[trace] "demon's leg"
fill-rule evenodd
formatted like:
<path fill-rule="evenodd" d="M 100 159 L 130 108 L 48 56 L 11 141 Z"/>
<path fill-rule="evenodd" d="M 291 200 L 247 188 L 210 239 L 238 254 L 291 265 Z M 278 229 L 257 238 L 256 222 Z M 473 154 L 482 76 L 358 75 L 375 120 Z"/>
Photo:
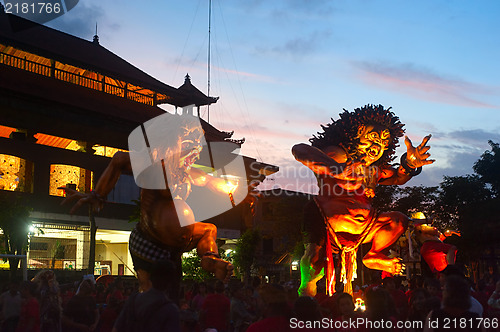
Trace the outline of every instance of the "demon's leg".
<path fill-rule="evenodd" d="M 215 274 L 215 277 L 221 280 L 227 280 L 231 277 L 233 270 L 233 266 L 228 262 L 223 260 L 218 257 L 218 250 L 216 242 L 217 232 L 216 226 L 212 224 L 198 222 L 193 225 L 193 241 L 196 245 L 197 252 L 201 259 L 201 267 L 207 271 Z"/>
<path fill-rule="evenodd" d="M 363 262 L 365 266 L 371 269 L 376 269 L 385 271 L 392 274 L 396 274 L 401 272 L 403 266 L 399 258 L 390 258 L 381 252 L 391 246 L 405 231 L 408 225 L 409 218 L 400 212 L 388 212 L 386 213 L 382 213 L 377 220 L 372 231 L 368 236 L 364 243 L 373 241 L 371 249 L 363 258 Z"/>
<path fill-rule="evenodd" d="M 321 251 L 322 247 L 316 244 L 312 243 L 306 244 L 305 252 L 300 262 L 301 279 L 301 283 L 298 292 L 300 296 L 315 296 L 317 292 L 317 288 L 316 283 L 324 276 L 322 263 L 318 261 L 322 258 Z"/>

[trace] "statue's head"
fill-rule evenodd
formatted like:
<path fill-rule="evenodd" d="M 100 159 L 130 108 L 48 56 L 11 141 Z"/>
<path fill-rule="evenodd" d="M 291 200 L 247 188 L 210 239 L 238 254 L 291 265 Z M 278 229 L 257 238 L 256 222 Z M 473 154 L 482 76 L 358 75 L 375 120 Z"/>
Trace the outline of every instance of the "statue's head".
<path fill-rule="evenodd" d="M 165 114 L 148 121 L 145 125 L 151 155 L 138 155 L 143 159 L 151 160 L 151 164 L 155 167 L 161 166 L 164 170 L 167 176 L 171 178 L 175 184 L 180 181 L 185 177 L 186 173 L 199 158 L 202 147 L 205 143 L 204 138 L 204 133 L 198 118 L 186 115 L 175 115 Z M 163 172 L 154 175 L 160 176 L 160 179 L 151 179 L 160 182 L 163 178 Z M 140 127 L 137 131 L 141 134 Z"/>
<path fill-rule="evenodd" d="M 382 157 L 385 151 L 388 149 L 390 140 L 390 131 L 385 127 L 381 125 L 373 124 L 368 124 L 359 126 L 358 131 L 358 138 L 357 136 L 358 144 L 358 150 L 360 154 L 360 159 L 367 165 L 371 165 Z"/>
<path fill-rule="evenodd" d="M 203 132 L 201 126 L 190 123 L 181 129 L 180 138 L 180 144 L 179 167 L 186 171 L 190 169 L 193 164 L 199 159 L 202 148 L 202 144 Z"/>
<path fill-rule="evenodd" d="M 414 233 L 416 237 L 417 240 L 421 243 L 430 240 L 440 241 L 440 236 L 441 234 L 437 228 L 430 225 L 417 220 L 414 225 Z"/>
<path fill-rule="evenodd" d="M 390 109 L 386 109 L 381 105 L 376 106 L 372 105 L 367 105 L 352 112 L 345 110 L 340 114 L 340 118 L 325 126 L 321 126 L 324 131 L 310 139 L 313 146 L 318 148 L 323 149 L 329 146 L 338 146 L 343 147 L 351 159 L 362 161 L 367 165 L 388 163 L 393 160 L 393 155 L 398 144 L 398 140 L 404 133 L 403 125 Z"/>

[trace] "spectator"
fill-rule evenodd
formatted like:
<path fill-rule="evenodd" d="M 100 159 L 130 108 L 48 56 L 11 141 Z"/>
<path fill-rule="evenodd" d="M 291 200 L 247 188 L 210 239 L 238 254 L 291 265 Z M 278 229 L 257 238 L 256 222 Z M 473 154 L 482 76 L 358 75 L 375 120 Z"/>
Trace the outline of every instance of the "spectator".
<path fill-rule="evenodd" d="M 213 328 L 220 332 L 228 332 L 229 330 L 230 304 L 231 306 L 230 300 L 223 294 L 224 290 L 224 284 L 219 279 L 215 285 L 215 293 L 207 295 L 202 305 L 200 316 L 201 326 L 203 331 L 208 328 Z"/>
<path fill-rule="evenodd" d="M 366 295 L 366 314 L 368 320 L 374 322 L 389 321 L 389 320 L 393 322 L 392 326 L 396 326 L 395 308 L 393 303 L 392 298 L 388 292 L 384 288 L 378 287 L 367 290 Z"/>
<path fill-rule="evenodd" d="M 423 288 L 424 280 L 424 278 L 420 275 L 416 275 L 410 279 L 408 285 L 408 289 L 405 294 L 409 300 L 410 296 L 411 297 L 412 292 L 416 289 Z"/>
<path fill-rule="evenodd" d="M 294 304 L 293 309 L 293 317 L 300 321 L 300 325 L 299 326 L 297 322 L 293 324 L 298 326 L 300 330 L 309 331 L 320 331 L 321 325 L 322 315 L 318 304 L 315 298 L 307 296 L 298 297 Z M 317 324 L 316 328 L 313 324 Z M 305 326 L 302 329 L 300 326 Z M 292 321 L 289 322 L 292 323 Z"/>
<path fill-rule="evenodd" d="M 498 309 L 500 309 L 500 279 L 496 284 L 496 288 L 488 300 L 488 305 L 493 308 Z"/>
<path fill-rule="evenodd" d="M 106 302 L 106 298 L 105 291 L 106 291 L 105 286 L 103 283 L 100 283 L 96 284 L 96 304 L 102 308 Z"/>
<path fill-rule="evenodd" d="M 422 322 L 422 328 L 417 328 L 417 325 L 413 325 L 413 328 L 407 330 L 407 332 L 418 332 L 423 331 L 423 324 L 425 321 L 427 316 L 431 309 L 428 305 L 429 294 L 426 289 L 421 288 L 417 288 L 412 290 L 411 295 L 409 301 L 409 311 L 408 315 L 407 320 L 412 321 L 417 321 Z M 437 307 L 439 309 L 439 303 Z"/>
<path fill-rule="evenodd" d="M 445 321 L 457 322 L 461 321 L 470 322 L 477 322 L 479 315 L 468 310 L 471 305 L 471 299 L 469 286 L 466 280 L 456 275 L 451 275 L 446 277 L 445 283 L 443 291 L 442 308 L 430 312 L 424 325 L 424 331 L 449 331 L 445 327 Z M 459 330 L 462 331 L 482 331 L 476 324 L 466 324 L 466 328 Z M 436 328 L 432 327 L 430 323 L 431 322 L 437 321 Z M 451 325 L 452 330 L 457 328 Z"/>
<path fill-rule="evenodd" d="M 489 295 L 486 291 L 486 280 L 482 279 L 478 281 L 477 286 L 477 290 L 472 292 L 472 296 L 481 304 L 485 313 L 486 318 L 487 314 L 488 304 Z"/>
<path fill-rule="evenodd" d="M 36 286 L 33 282 L 26 281 L 21 284 L 20 290 L 21 296 L 23 300 L 21 307 L 20 318 L 19 323 L 17 327 L 16 332 L 40 332 L 40 317 L 39 304 L 35 296 L 36 294 Z"/>
<path fill-rule="evenodd" d="M 385 289 L 389 292 L 395 305 L 396 312 L 396 316 L 399 320 L 403 320 L 407 317 L 408 313 L 408 299 L 403 291 L 396 288 L 396 283 L 393 277 L 387 277 L 383 279 L 383 285 Z"/>
<path fill-rule="evenodd" d="M 192 309 L 189 304 L 185 299 L 181 299 L 179 304 L 180 306 L 180 323 L 182 332 L 197 332 L 199 318 L 198 313 L 193 310 Z"/>
<path fill-rule="evenodd" d="M 282 286 L 274 284 L 267 284 L 259 287 L 259 303 L 264 319 L 250 325 L 246 331 L 249 332 L 268 332 L 287 331 L 290 329 L 289 310 L 287 303 L 286 291 Z"/>
<path fill-rule="evenodd" d="M 54 272 L 50 270 L 43 270 L 36 275 L 33 279 L 34 282 L 38 284 L 40 309 L 40 328 L 41 332 L 61 332 L 61 315 L 62 311 L 61 304 L 61 300 L 59 288 Z"/>
<path fill-rule="evenodd" d="M 99 314 L 94 297 L 92 297 L 93 283 L 89 279 L 82 281 L 76 294 L 69 301 L 64 311 L 62 321 L 64 326 L 63 331 L 67 332 L 90 331 L 94 331 L 96 328 L 99 321 Z"/>
<path fill-rule="evenodd" d="M 198 291 L 196 295 L 194 297 L 191 302 L 191 307 L 195 312 L 199 312 L 205 299 L 207 295 L 207 288 L 206 284 L 202 282 L 198 286 Z"/>
<path fill-rule="evenodd" d="M 426 278 L 424 284 L 424 288 L 428 291 L 430 296 L 439 298 L 440 301 L 442 297 L 441 290 L 441 285 L 439 280 L 432 278 Z"/>
<path fill-rule="evenodd" d="M 166 292 L 172 281 L 172 276 L 175 275 L 175 269 L 173 263 L 169 261 L 166 261 L 154 264 L 150 272 L 150 279 L 152 286 L 150 289 L 142 293 L 136 293 L 129 297 L 123 309 L 114 326 L 113 331 L 122 332 L 128 331 L 139 332 L 145 331 L 152 332 L 180 332 L 179 308 L 167 297 Z"/>
<path fill-rule="evenodd" d="M 1 295 L 0 301 L 2 305 L 3 322 L 2 323 L 2 331 L 9 332 L 14 332 L 16 328 L 18 323 L 21 310 L 21 304 L 22 300 L 18 290 L 18 282 L 12 281 L 9 285 L 9 290 Z"/>
<path fill-rule="evenodd" d="M 449 265 L 441 272 L 440 277 L 440 281 L 442 286 L 445 284 L 446 280 L 449 276 L 457 276 L 462 279 L 466 281 L 467 285 L 469 281 L 465 278 L 464 274 L 460 268 L 456 265 Z M 471 296 L 469 291 L 470 302 L 470 306 L 469 311 L 477 313 L 480 317 L 484 316 L 483 315 L 483 308 L 481 304 L 475 298 Z M 469 285 L 467 289 L 470 289 Z"/>
<path fill-rule="evenodd" d="M 234 286 L 232 292 L 232 296 L 231 300 L 230 313 L 232 324 L 233 324 L 234 332 L 241 332 L 246 330 L 247 328 L 255 318 L 247 309 L 244 300 L 244 294 L 242 284 L 238 284 Z"/>
<path fill-rule="evenodd" d="M 62 307 L 65 307 L 69 301 L 76 293 L 76 288 L 74 284 L 70 284 L 66 289 L 61 295 Z"/>
<path fill-rule="evenodd" d="M 346 293 L 340 293 L 337 298 L 337 306 L 339 309 L 340 314 L 335 320 L 335 322 L 341 322 L 337 324 L 342 327 L 338 329 L 339 332 L 350 332 L 359 331 L 360 329 L 346 325 L 341 323 L 345 321 L 351 322 L 352 321 L 356 321 L 361 315 L 355 311 L 355 307 L 354 303 L 353 298 L 350 294 Z M 341 326 L 346 326 L 344 328 Z"/>
<path fill-rule="evenodd" d="M 115 281 L 110 285 L 106 299 L 106 302 L 107 306 L 116 306 L 118 307 L 118 311 L 120 311 L 125 301 L 124 290 L 123 280 L 119 277 L 117 277 Z"/>
<path fill-rule="evenodd" d="M 247 309 L 252 315 L 257 317 L 260 316 L 260 312 L 259 314 L 258 309 L 257 297 L 254 296 L 255 292 L 255 290 L 250 286 L 248 286 L 244 288 L 244 299 Z M 294 293 L 297 294 L 296 290 Z"/>
<path fill-rule="evenodd" d="M 323 317 L 334 318 L 339 317 L 340 313 L 337 300 L 339 295 L 343 294 L 344 283 L 338 281 L 335 285 L 335 292 L 332 297 L 325 294 L 326 290 L 326 283 L 322 282 L 318 282 L 318 292 L 315 297 L 316 301 L 317 301 L 320 307 Z M 320 289 L 322 289 L 323 294 L 319 295 Z"/>

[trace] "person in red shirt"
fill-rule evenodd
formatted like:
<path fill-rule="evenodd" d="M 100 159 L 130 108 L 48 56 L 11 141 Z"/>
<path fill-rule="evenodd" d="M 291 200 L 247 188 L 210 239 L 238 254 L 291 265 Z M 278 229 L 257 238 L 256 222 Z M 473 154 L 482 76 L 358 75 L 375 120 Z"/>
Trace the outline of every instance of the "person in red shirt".
<path fill-rule="evenodd" d="M 21 284 L 20 290 L 21 296 L 23 300 L 21 307 L 20 318 L 19 323 L 17 327 L 16 332 L 40 332 L 40 317 L 39 304 L 35 296 L 36 292 L 36 285 L 31 282 L 26 281 Z"/>
<path fill-rule="evenodd" d="M 383 284 L 384 288 L 388 291 L 395 305 L 396 314 L 396 318 L 400 320 L 404 320 L 408 313 L 408 299 L 403 291 L 397 289 L 395 279 L 391 277 L 386 277 L 388 278 L 383 279 Z"/>
<path fill-rule="evenodd" d="M 230 303 L 230 299 L 223 294 L 224 290 L 224 285 L 222 281 L 218 280 L 215 285 L 215 294 L 208 294 L 201 305 L 200 318 L 202 329 L 204 331 L 209 328 L 213 328 L 220 332 L 225 332 L 229 331 Z"/>
<path fill-rule="evenodd" d="M 259 288 L 259 304 L 262 308 L 264 318 L 250 325 L 246 332 L 281 332 L 290 331 L 289 307 L 288 307 L 285 289 L 281 286 L 276 284 L 265 284 Z"/>

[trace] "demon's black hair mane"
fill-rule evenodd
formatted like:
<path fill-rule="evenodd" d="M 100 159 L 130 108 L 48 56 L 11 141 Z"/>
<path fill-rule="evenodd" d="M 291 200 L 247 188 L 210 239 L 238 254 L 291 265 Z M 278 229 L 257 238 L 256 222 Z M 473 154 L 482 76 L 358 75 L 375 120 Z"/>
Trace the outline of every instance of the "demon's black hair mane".
<path fill-rule="evenodd" d="M 398 139 L 404 135 L 404 125 L 400 122 L 398 117 L 391 111 L 391 107 L 386 109 L 381 105 L 376 106 L 372 105 L 367 105 L 360 108 L 356 108 L 352 113 L 344 109 L 344 112 L 339 114 L 340 118 L 325 126 L 321 125 L 323 132 L 319 132 L 309 140 L 313 146 L 322 149 L 328 146 L 339 146 L 345 149 L 351 158 L 357 159 L 360 153 L 357 148 L 358 146 L 358 130 L 361 125 L 380 125 L 386 128 L 390 131 L 390 140 L 388 148 L 376 163 L 380 165 L 389 163 L 394 159 L 393 155 L 398 145 Z"/>

